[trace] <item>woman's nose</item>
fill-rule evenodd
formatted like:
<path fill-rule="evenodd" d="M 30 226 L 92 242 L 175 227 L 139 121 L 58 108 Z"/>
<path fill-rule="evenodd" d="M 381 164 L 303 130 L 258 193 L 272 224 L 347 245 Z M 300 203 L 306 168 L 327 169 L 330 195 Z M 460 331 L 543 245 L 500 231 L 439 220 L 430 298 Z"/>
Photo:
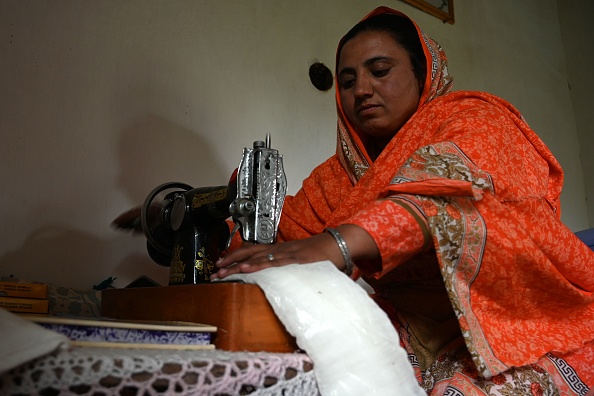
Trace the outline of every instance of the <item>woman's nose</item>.
<path fill-rule="evenodd" d="M 373 92 L 373 88 L 370 80 L 364 76 L 359 76 L 356 80 L 354 88 L 354 92 L 355 96 L 360 97 L 362 97 L 371 96 Z"/>

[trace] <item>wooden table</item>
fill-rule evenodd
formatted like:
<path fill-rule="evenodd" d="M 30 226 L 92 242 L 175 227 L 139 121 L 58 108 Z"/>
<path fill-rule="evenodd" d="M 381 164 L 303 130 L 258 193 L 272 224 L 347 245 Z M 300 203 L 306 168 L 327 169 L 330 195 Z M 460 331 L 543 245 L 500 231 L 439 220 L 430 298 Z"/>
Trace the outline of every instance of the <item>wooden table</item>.
<path fill-rule="evenodd" d="M 285 329 L 282 323 L 277 317 L 259 286 L 235 282 L 222 282 L 209 284 L 119 289 L 107 289 L 102 292 L 101 316 L 121 319 L 144 320 L 167 320 L 197 322 L 217 326 L 218 330 L 214 342 L 217 349 L 230 351 L 275 352 L 292 352 L 298 350 L 295 340 Z"/>

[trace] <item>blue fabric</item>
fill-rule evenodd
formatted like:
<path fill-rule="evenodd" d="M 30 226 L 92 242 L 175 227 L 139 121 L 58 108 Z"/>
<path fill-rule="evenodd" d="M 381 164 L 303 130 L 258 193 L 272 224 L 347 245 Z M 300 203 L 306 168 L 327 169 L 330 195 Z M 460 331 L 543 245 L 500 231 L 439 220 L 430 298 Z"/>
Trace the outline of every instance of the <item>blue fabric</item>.
<path fill-rule="evenodd" d="M 583 230 L 575 233 L 582 241 L 594 251 L 594 228 L 590 228 L 590 229 Z"/>

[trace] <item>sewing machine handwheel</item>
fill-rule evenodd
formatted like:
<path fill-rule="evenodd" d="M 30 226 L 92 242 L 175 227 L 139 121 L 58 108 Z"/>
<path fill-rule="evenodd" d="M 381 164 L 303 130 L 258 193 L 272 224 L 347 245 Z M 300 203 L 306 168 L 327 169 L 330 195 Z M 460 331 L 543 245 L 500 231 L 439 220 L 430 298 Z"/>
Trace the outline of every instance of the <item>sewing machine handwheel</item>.
<path fill-rule="evenodd" d="M 140 219 L 144 235 L 147 239 L 147 243 L 149 254 L 154 261 L 162 265 L 168 266 L 172 252 L 173 240 L 173 231 L 170 227 L 169 217 L 170 205 L 165 204 L 160 207 L 153 203 L 157 196 L 167 190 L 174 189 L 179 190 L 167 193 L 164 199 L 167 203 L 171 203 L 176 192 L 185 192 L 194 188 L 184 183 L 176 182 L 169 182 L 158 186 L 149 193 L 142 206 Z M 150 215 L 156 211 L 160 212 L 158 221 L 156 226 L 152 229 Z M 169 239 L 165 234 L 172 233 Z M 170 240 L 168 245 L 165 241 Z M 164 260 L 165 256 L 169 259 Z M 160 234 L 156 238 L 156 234 Z"/>

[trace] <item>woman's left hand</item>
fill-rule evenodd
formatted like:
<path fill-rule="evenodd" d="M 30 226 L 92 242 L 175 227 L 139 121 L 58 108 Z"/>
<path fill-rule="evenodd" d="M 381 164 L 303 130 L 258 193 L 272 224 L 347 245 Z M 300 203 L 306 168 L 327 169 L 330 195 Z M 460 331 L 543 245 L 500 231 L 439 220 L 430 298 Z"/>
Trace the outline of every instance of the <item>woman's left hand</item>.
<path fill-rule="evenodd" d="M 220 269 L 211 276 L 211 280 L 225 278 L 233 274 L 242 273 L 250 273 L 272 267 L 298 263 L 311 263 L 326 260 L 330 260 L 340 269 L 344 268 L 343 257 L 334 239 L 330 234 L 323 233 L 302 240 L 298 240 L 270 245 L 251 245 L 242 247 L 231 252 L 217 261 L 215 266 Z"/>

